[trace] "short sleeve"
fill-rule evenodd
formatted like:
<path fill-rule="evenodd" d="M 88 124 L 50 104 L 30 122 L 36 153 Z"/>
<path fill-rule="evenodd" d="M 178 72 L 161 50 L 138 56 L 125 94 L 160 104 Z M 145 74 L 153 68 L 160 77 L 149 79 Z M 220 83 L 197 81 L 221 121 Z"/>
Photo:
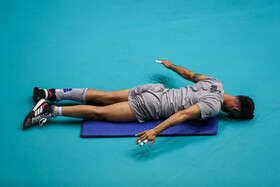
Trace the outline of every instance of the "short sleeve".
<path fill-rule="evenodd" d="M 221 102 L 219 100 L 215 99 L 208 99 L 204 100 L 196 104 L 199 106 L 199 107 L 201 111 L 201 118 L 199 119 L 203 119 L 212 117 L 218 115 L 219 112 L 221 108 Z"/>

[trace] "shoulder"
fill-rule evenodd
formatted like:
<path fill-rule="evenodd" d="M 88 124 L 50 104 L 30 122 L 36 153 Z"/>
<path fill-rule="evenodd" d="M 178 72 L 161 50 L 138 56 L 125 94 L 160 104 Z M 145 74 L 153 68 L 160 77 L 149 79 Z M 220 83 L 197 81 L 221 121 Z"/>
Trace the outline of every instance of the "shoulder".
<path fill-rule="evenodd" d="M 216 82 L 222 84 L 222 83 L 219 79 L 212 77 L 208 77 L 198 82 Z"/>
<path fill-rule="evenodd" d="M 199 84 L 204 85 L 210 85 L 208 86 L 216 85 L 218 88 L 223 89 L 223 83 L 219 80 L 213 77 L 208 77 L 198 82 Z"/>
<path fill-rule="evenodd" d="M 206 99 L 196 104 L 199 106 L 199 107 L 201 111 L 201 119 L 202 119 L 215 116 L 218 115 L 219 112 L 222 104 L 220 100 L 215 98 L 210 98 Z"/>

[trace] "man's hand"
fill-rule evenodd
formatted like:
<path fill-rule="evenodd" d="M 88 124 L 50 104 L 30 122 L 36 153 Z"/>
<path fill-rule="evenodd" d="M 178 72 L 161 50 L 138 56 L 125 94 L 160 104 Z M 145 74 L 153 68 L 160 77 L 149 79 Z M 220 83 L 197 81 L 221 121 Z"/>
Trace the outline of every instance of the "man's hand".
<path fill-rule="evenodd" d="M 157 60 L 154 62 L 161 63 L 167 68 L 170 69 L 173 64 L 169 61 L 167 60 Z"/>
<path fill-rule="evenodd" d="M 197 73 L 195 73 L 188 69 L 183 67 L 172 64 L 170 61 L 166 60 L 155 60 L 155 62 L 163 64 L 166 68 L 170 69 L 175 72 L 179 74 L 179 75 L 183 77 L 183 78 L 196 83 L 206 78 L 208 78 L 209 77 L 205 75 L 201 75 Z"/>
<path fill-rule="evenodd" d="M 148 142 L 148 141 L 152 141 L 150 143 L 150 148 L 151 146 L 155 141 L 156 136 L 157 134 L 155 130 L 154 129 L 150 129 L 152 130 L 148 130 L 137 134 L 134 136 L 140 136 L 136 141 L 136 145 L 141 144 L 138 146 L 141 146 Z"/>

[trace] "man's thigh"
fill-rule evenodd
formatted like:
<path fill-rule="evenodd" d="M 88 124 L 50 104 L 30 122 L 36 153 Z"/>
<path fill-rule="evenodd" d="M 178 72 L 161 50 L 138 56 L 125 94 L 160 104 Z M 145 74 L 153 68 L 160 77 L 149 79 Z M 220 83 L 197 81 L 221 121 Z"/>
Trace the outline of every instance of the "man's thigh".
<path fill-rule="evenodd" d="M 105 106 L 102 107 L 103 110 L 102 115 L 103 120 L 107 121 L 118 122 L 125 122 L 138 121 L 134 114 L 133 113 L 127 101 L 123 102 L 121 102 Z"/>

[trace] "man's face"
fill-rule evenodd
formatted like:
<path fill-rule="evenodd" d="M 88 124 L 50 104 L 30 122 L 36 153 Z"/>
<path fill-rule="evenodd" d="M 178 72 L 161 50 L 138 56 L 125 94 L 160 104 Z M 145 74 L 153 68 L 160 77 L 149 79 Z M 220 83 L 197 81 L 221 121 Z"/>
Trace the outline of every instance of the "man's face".
<path fill-rule="evenodd" d="M 230 110 L 229 106 L 225 105 L 222 105 L 221 109 L 224 113 L 225 112 L 229 114 Z"/>
<path fill-rule="evenodd" d="M 239 118 L 240 114 L 240 112 L 238 110 L 234 109 L 230 109 L 226 106 L 224 106 L 221 108 L 223 112 L 227 113 L 230 117 L 237 118 Z"/>
<path fill-rule="evenodd" d="M 224 112 L 228 113 L 228 109 L 226 107 L 222 107 L 221 110 Z"/>

